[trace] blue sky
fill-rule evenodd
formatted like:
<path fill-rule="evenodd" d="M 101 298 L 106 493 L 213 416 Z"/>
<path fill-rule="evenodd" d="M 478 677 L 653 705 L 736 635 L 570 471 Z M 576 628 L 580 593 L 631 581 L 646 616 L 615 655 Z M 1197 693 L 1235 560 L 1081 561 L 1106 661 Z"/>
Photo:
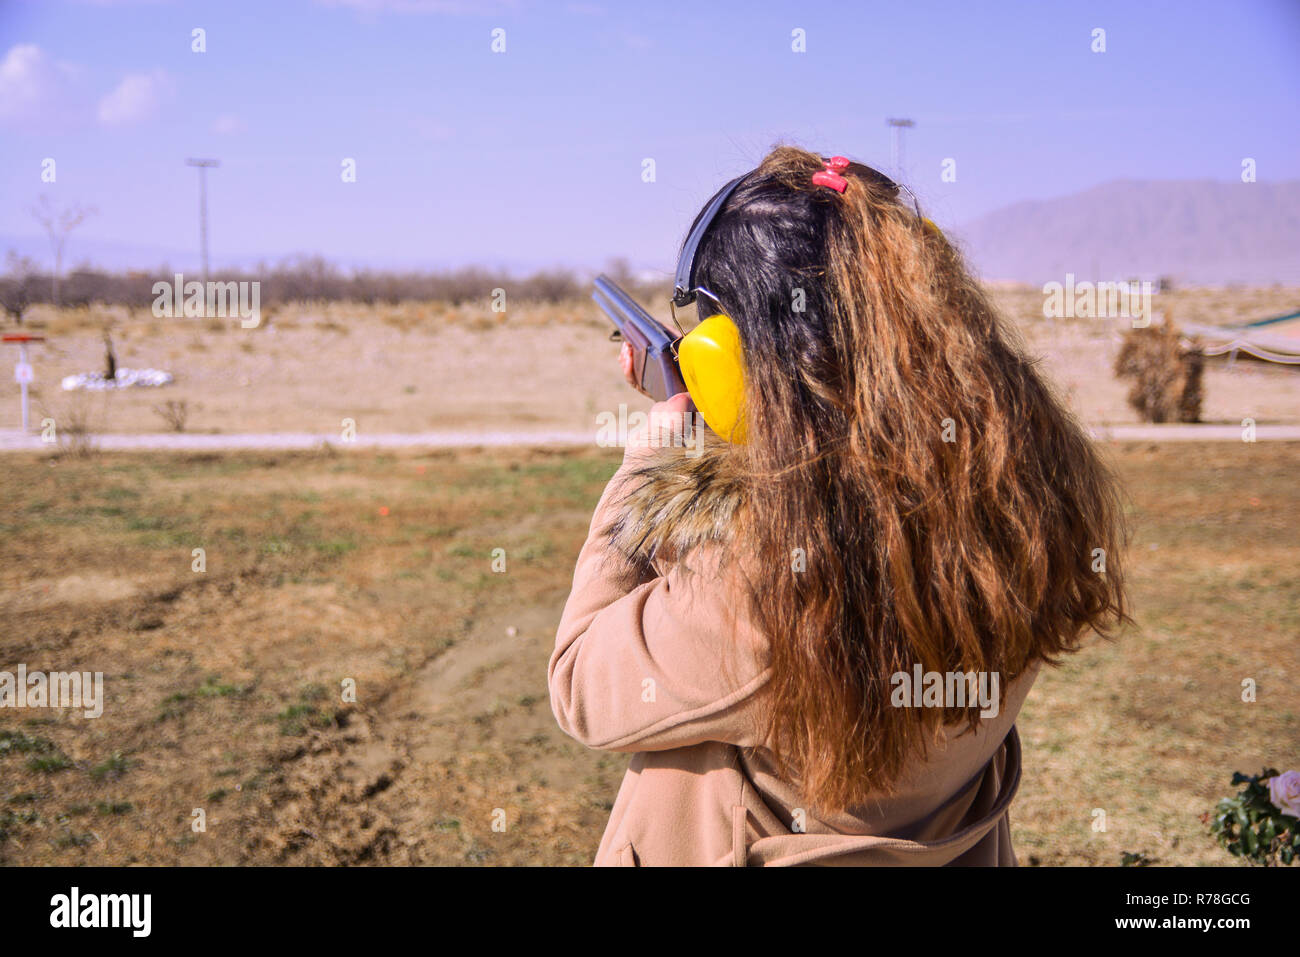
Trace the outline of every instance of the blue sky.
<path fill-rule="evenodd" d="M 1256 159 L 1260 182 L 1300 178 L 1300 1 L 1209 3 L 936 2 L 810 3 L 426 2 L 406 0 L 174 3 L 0 1 L 0 242 L 40 235 L 28 210 L 43 191 L 57 204 L 93 203 L 98 213 L 74 234 L 68 250 L 72 262 L 112 245 L 133 248 L 145 268 L 156 249 L 192 252 L 197 245 L 197 184 L 185 156 L 211 154 L 223 162 L 210 178 L 211 255 L 217 264 L 316 252 L 344 265 L 440 268 L 471 263 L 525 269 L 549 265 L 597 266 L 616 256 L 666 272 L 692 214 L 723 180 L 752 167 L 777 140 L 889 165 L 888 115 L 912 117 L 905 145 L 906 177 L 936 221 L 951 226 L 1013 202 L 1068 194 L 1116 178 L 1237 180 L 1244 156 Z M 356 159 L 357 182 L 341 182 L 344 157 Z M 190 51 L 194 27 L 206 30 L 206 53 Z M 57 182 L 41 183 L 43 159 L 56 160 Z M 505 29 L 505 53 L 491 52 L 493 28 Z M 956 182 L 940 181 L 945 158 L 956 160 Z M 1093 29 L 1105 29 L 1106 52 L 1091 51 Z M 791 51 L 794 29 L 806 31 L 806 53 Z M 641 181 L 645 157 L 657 164 L 654 183 Z"/>

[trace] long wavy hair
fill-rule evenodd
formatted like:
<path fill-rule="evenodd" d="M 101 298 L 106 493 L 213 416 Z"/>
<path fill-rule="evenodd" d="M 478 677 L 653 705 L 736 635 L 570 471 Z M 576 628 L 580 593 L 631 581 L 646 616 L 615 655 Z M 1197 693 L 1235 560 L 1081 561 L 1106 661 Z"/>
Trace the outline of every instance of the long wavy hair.
<path fill-rule="evenodd" d="M 909 709 L 891 706 L 891 675 L 922 665 L 925 672 L 998 672 L 1002 691 L 1036 659 L 1054 663 L 1090 630 L 1109 637 L 1128 619 L 1122 572 L 1123 513 L 1116 483 L 1087 437 L 1018 347 L 952 244 L 879 174 L 855 162 L 843 194 L 810 182 L 824 161 L 801 148 L 778 147 L 732 194 L 698 248 L 696 280 L 714 293 L 739 328 L 746 358 L 747 443 L 735 447 L 750 494 L 735 531 L 737 547 L 761 557 L 750 585 L 753 616 L 771 642 L 768 738 L 777 757 L 812 808 L 841 811 L 897 784 L 906 765 L 950 723 L 978 724 L 978 707 Z"/>

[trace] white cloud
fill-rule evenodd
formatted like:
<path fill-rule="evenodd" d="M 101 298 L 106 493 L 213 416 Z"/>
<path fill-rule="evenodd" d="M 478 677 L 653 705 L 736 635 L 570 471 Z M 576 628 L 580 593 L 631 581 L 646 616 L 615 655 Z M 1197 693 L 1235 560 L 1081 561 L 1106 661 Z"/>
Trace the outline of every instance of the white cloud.
<path fill-rule="evenodd" d="M 246 131 L 246 125 L 240 117 L 234 114 L 222 114 L 215 119 L 212 128 L 213 132 L 220 135 L 234 135 Z"/>
<path fill-rule="evenodd" d="M 101 124 L 107 126 L 124 126 L 143 122 L 157 116 L 164 102 L 170 98 L 172 87 L 171 80 L 163 70 L 156 70 L 146 74 L 132 74 L 125 76 L 116 88 L 100 100 L 98 108 L 98 119 Z"/>
<path fill-rule="evenodd" d="M 56 110 L 65 99 L 67 82 L 73 72 L 70 67 L 53 62 L 40 47 L 34 44 L 19 44 L 11 48 L 0 63 L 0 120 L 27 120 L 38 119 Z"/>

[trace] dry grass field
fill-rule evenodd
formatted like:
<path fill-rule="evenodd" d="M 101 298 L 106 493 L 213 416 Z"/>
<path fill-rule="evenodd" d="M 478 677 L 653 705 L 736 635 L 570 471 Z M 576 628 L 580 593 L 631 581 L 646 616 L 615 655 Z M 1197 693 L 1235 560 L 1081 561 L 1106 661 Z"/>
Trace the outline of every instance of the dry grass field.
<path fill-rule="evenodd" d="M 245 330 L 234 320 L 154 319 L 148 311 L 98 308 L 57 311 L 35 306 L 27 323 L 50 338 L 31 352 L 36 378 L 33 409 L 60 422 L 79 420 L 97 432 L 163 432 L 169 426 L 155 408 L 169 401 L 186 403 L 188 431 L 210 433 L 291 431 L 338 434 L 344 418 L 354 419 L 358 432 L 382 433 L 477 429 L 596 431 L 596 414 L 641 401 L 622 381 L 604 317 L 589 300 L 566 305 L 523 305 L 492 314 L 485 301 L 481 307 L 412 302 L 395 306 L 361 306 L 342 303 L 292 306 L 264 314 L 261 327 Z M 1005 315 L 1014 321 L 1079 416 L 1091 424 L 1138 422 L 1125 400 L 1128 387 L 1111 373 L 1123 321 L 1042 319 L 1043 293 L 1024 286 L 993 291 Z M 1208 422 L 1239 424 L 1248 415 L 1260 423 L 1300 423 L 1300 373 L 1260 362 L 1215 360 L 1207 365 L 1203 417 Z M 1190 322 L 1227 323 L 1285 313 L 1300 306 L 1295 288 L 1191 290 L 1155 296 L 1154 310 Z M 112 331 L 119 366 L 160 368 L 176 377 L 168 387 L 93 394 L 62 392 L 58 382 L 68 374 L 103 370 L 103 330 Z M 17 426 L 17 402 L 0 403 L 0 428 Z"/>
<path fill-rule="evenodd" d="M 593 856 L 626 758 L 586 751 L 556 729 L 547 700 L 545 664 L 590 510 L 617 461 L 609 452 L 532 450 L 384 454 L 326 449 L 314 454 L 8 456 L 1 481 L 6 506 L 0 535 L 0 668 L 104 671 L 107 703 L 100 719 L 64 712 L 0 711 L 0 861 L 12 864 L 401 863 L 448 864 L 579 864 Z M 1127 446 L 1112 450 L 1131 497 L 1135 536 L 1131 557 L 1137 625 L 1116 642 L 1095 644 L 1040 678 L 1021 717 L 1026 776 L 1011 817 L 1022 864 L 1115 864 L 1126 851 L 1162 864 L 1232 863 L 1209 839 L 1198 816 L 1226 794 L 1232 771 L 1295 766 L 1300 755 L 1300 487 L 1300 444 Z M 1258 681 L 1258 703 L 1240 701 L 1244 677 Z M 194 548 L 206 549 L 206 572 L 191 571 Z M 506 549 L 506 572 L 490 569 L 494 548 Z M 1097 807 L 1108 814 L 1105 833 L 1091 830 Z M 356 703 L 340 700 L 347 680 L 355 681 Z M 506 830 L 492 830 L 495 809 L 505 811 Z M 192 829 L 196 808 L 204 812 L 206 831 Z"/>

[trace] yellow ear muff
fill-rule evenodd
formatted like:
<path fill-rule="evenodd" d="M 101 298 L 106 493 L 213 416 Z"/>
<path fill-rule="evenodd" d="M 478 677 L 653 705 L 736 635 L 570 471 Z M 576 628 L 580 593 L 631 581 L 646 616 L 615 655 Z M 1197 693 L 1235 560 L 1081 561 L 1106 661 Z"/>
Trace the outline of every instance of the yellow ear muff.
<path fill-rule="evenodd" d="M 681 340 L 678 346 L 678 358 L 683 378 L 696 407 L 706 422 L 716 434 L 728 442 L 741 443 L 745 440 L 745 424 L 743 414 L 744 390 L 744 367 L 742 346 L 738 329 L 730 318 L 722 314 L 716 314 L 707 318 Z"/>

